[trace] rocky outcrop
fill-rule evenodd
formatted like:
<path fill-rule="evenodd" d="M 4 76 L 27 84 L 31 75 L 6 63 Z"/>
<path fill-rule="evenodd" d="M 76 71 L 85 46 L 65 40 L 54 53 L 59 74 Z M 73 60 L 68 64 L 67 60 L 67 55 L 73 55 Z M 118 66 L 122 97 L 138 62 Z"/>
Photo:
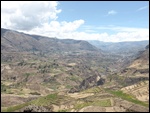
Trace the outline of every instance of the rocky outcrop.
<path fill-rule="evenodd" d="M 52 107 L 48 108 L 41 106 L 30 105 L 26 107 L 21 111 L 24 112 L 52 112 Z"/>
<path fill-rule="evenodd" d="M 82 90 L 86 90 L 84 89 L 90 88 L 94 86 L 103 85 L 105 83 L 105 79 L 101 77 L 101 75 L 96 74 L 94 75 L 89 77 L 83 80 L 79 86 L 74 87 L 70 89 L 69 93 L 73 93 L 78 92 Z"/>
<path fill-rule="evenodd" d="M 78 92 L 80 91 L 78 87 L 74 87 L 70 89 L 69 92 L 69 93 L 73 93 Z"/>
<path fill-rule="evenodd" d="M 82 90 L 95 86 L 99 85 L 103 85 L 105 81 L 105 79 L 104 79 L 99 75 L 93 75 L 95 76 L 91 76 L 83 80 L 81 84 L 79 86 L 80 89 Z"/>

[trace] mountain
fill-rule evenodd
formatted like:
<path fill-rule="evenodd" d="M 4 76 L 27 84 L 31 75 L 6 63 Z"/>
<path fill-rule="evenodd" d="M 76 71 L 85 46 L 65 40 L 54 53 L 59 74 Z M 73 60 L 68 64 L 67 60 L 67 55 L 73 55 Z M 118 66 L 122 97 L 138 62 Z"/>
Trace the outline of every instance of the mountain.
<path fill-rule="evenodd" d="M 2 62 L 9 61 L 19 61 L 33 59 L 46 57 L 50 57 L 49 56 L 54 58 L 66 56 L 77 56 L 82 55 L 86 57 L 93 56 L 97 56 L 97 55 L 101 57 L 102 55 L 102 54 L 101 50 L 90 44 L 86 41 L 69 39 L 59 39 L 50 37 L 46 37 L 37 35 L 31 35 L 15 31 L 1 28 L 1 58 Z"/>
<path fill-rule="evenodd" d="M 116 82 L 118 86 L 121 85 L 121 90 L 125 93 L 133 95 L 136 98 L 141 101 L 143 101 L 148 102 L 149 100 L 149 45 L 147 45 L 144 51 L 140 51 L 137 57 L 125 68 L 122 71 L 111 76 Z"/>
<path fill-rule="evenodd" d="M 140 52 L 139 54 L 140 54 L 136 59 L 128 68 L 142 69 L 149 69 L 149 45 L 145 47 L 146 50 Z"/>
<path fill-rule="evenodd" d="M 148 40 L 142 41 L 137 41 L 131 42 L 133 41 L 121 42 L 104 42 L 96 40 L 88 40 L 88 42 L 96 47 L 101 49 L 102 50 L 106 52 L 118 54 L 126 54 L 137 53 L 137 52 L 142 50 L 144 49 L 147 44 L 148 46 L 149 41 Z"/>
<path fill-rule="evenodd" d="M 93 72 L 98 69 L 103 73 L 107 64 L 100 63 L 103 57 L 101 51 L 94 46 L 90 44 L 86 41 L 69 39 L 61 39 L 45 37 L 37 35 L 31 35 L 11 30 L 1 28 L 1 58 L 2 62 L 1 67 L 1 73 L 2 85 L 7 87 L 8 91 L 12 87 L 17 90 L 23 89 L 27 89 L 31 91 L 31 94 L 33 89 L 40 94 L 45 94 L 52 90 L 56 90 L 60 89 L 65 90 L 80 83 L 84 79 L 92 75 Z M 6 82 L 8 82 L 11 84 L 7 86 Z M 44 83 L 47 87 L 43 86 Z M 4 92 L 7 90 L 3 90 Z M 13 92 L 16 93 L 18 92 Z"/>
<path fill-rule="evenodd" d="M 89 42 L 79 40 L 65 39 L 64 40 L 62 39 L 52 38 L 46 37 L 35 35 L 29 35 L 27 34 L 14 31 L 1 28 L 1 51 L 10 52 L 23 52 L 27 51 L 32 52 L 32 51 L 49 52 L 58 51 L 62 52 L 75 51 L 85 50 L 90 51 L 98 51 L 97 48 L 88 43 Z"/>
<path fill-rule="evenodd" d="M 149 44 L 149 41 L 148 40 L 142 41 L 137 41 L 131 42 L 133 41 L 123 42 L 104 42 L 96 40 L 88 40 L 88 42 L 96 47 L 101 49 L 101 50 L 105 55 L 105 56 L 113 58 L 114 62 L 112 66 L 111 64 L 110 67 L 114 70 L 118 70 L 123 69 L 127 66 L 138 56 L 139 52 L 139 51 L 143 51 L 145 48 L 145 46 Z M 116 68 L 113 68 L 114 66 Z"/>
<path fill-rule="evenodd" d="M 129 47 L 124 46 L 124 50 L 123 48 L 120 55 L 119 53 L 105 51 L 96 47 L 92 45 L 86 41 L 67 39 L 62 39 L 52 38 L 36 35 L 32 35 L 10 30 L 6 29 L 1 29 L 1 92 L 2 100 L 1 105 L 2 111 L 19 111 L 23 112 L 28 111 L 52 111 L 56 112 L 67 111 L 75 112 L 82 111 L 96 111 L 101 112 L 106 111 L 119 112 L 134 111 L 136 112 L 149 111 L 148 104 L 149 88 L 148 83 L 149 85 L 149 66 L 148 68 L 149 60 L 149 45 L 147 45 L 145 49 L 138 49 L 140 51 L 132 57 L 131 51 L 128 56 L 125 49 Z M 130 48 L 130 50 L 135 51 Z"/>
<path fill-rule="evenodd" d="M 96 72 L 94 73 L 93 74 L 93 75 L 84 79 L 80 84 L 79 86 L 76 86 L 70 89 L 69 93 L 79 92 L 80 91 L 91 88 L 92 87 L 102 85 L 105 83 L 105 79 L 97 72 Z"/>

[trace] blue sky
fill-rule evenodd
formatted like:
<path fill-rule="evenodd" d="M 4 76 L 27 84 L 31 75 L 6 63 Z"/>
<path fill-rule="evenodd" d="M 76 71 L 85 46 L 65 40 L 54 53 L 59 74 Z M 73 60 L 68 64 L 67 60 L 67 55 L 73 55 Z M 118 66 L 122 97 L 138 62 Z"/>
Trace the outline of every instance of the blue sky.
<path fill-rule="evenodd" d="M 80 1 L 82 2 L 76 1 L 69 1 L 71 2 L 65 1 L 60 1 L 58 7 L 58 8 L 62 9 L 62 12 L 59 14 L 57 15 L 59 16 L 58 21 L 64 21 L 62 20 L 71 21 L 79 19 L 84 19 L 85 23 L 84 25 L 99 26 L 107 26 L 111 25 L 120 26 L 133 27 L 142 28 L 140 27 L 148 28 L 149 26 L 149 13 L 148 2 L 134 2 L 124 1 L 120 2 L 116 1 L 117 2 L 107 1 L 93 1 L 95 2 L 89 1 Z M 117 12 L 117 13 L 113 15 L 109 14 L 108 16 L 108 12 L 110 11 L 113 10 Z M 143 7 L 148 7 L 144 9 L 137 11 L 139 9 Z"/>
<path fill-rule="evenodd" d="M 56 2 L 57 1 L 26 2 L 8 2 L 1 2 L 2 16 L 2 27 L 16 30 L 32 34 L 37 34 L 51 37 L 55 37 L 63 39 L 68 38 L 80 40 L 97 40 L 109 42 L 134 41 L 143 40 L 149 40 L 149 1 L 119 1 L 121 2 L 115 1 L 62 1 Z M 7 4 L 12 4 L 8 8 Z"/>

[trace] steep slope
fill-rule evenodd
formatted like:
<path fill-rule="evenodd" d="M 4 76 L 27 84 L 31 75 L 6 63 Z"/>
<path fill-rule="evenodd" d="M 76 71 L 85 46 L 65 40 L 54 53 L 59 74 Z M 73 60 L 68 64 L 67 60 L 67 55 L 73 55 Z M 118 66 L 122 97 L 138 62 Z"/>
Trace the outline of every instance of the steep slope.
<path fill-rule="evenodd" d="M 147 80 L 149 79 L 149 46 L 146 46 L 145 50 L 144 51 L 140 51 L 136 59 L 134 59 L 134 61 L 129 64 L 126 68 L 122 70 L 120 74 L 122 76 L 126 76 L 127 78 L 126 78 L 128 81 L 128 78 L 139 78 L 136 82 L 135 80 L 136 83 L 141 77 L 144 77 L 146 81 Z M 132 80 L 130 84 L 134 84 L 134 83 Z M 143 79 L 139 80 L 142 81 L 142 80 Z"/>
<path fill-rule="evenodd" d="M 17 52 L 34 51 L 48 52 L 56 51 L 75 51 L 85 50 L 90 51 L 97 51 L 97 48 L 88 43 L 89 42 L 78 40 L 80 41 L 69 39 L 61 40 L 56 38 L 42 37 L 44 36 L 30 35 L 14 31 L 1 28 L 1 49 L 2 51 Z"/>
<path fill-rule="evenodd" d="M 106 67 L 106 65 L 98 63 L 102 56 L 101 51 L 87 42 L 86 41 L 67 39 L 63 39 L 51 38 L 35 35 L 31 35 L 5 29 L 1 29 L 1 40 L 2 38 L 1 47 L 1 57 L 2 61 L 1 66 L 1 74 L 2 84 L 4 87 L 4 93 L 9 93 L 7 92 L 12 91 L 11 93 L 19 94 L 19 93 L 23 92 L 26 94 L 32 93 L 33 90 L 39 93 L 44 95 L 54 90 L 65 89 L 69 88 L 80 83 L 83 79 L 92 75 L 93 71 L 97 70 L 99 69 L 102 73 L 106 70 L 101 70 L 102 66 Z M 19 91 L 24 88 L 26 90 Z"/>
<path fill-rule="evenodd" d="M 140 76 L 141 73 L 141 76 L 146 75 L 144 74 L 148 75 L 149 73 L 149 46 L 150 45 L 146 46 L 144 51 L 140 51 L 138 57 L 127 67 L 122 72 L 124 75 L 124 72 L 128 72 L 128 71 L 135 75 L 136 76 Z"/>
<path fill-rule="evenodd" d="M 40 59 L 44 57 L 61 57 L 67 55 L 84 55 L 89 54 L 90 56 L 92 55 L 99 54 L 101 57 L 102 53 L 101 50 L 98 49 L 92 45 L 85 41 L 80 40 L 66 39 L 60 39 L 47 37 L 35 35 L 31 35 L 19 32 L 1 28 L 1 58 L 2 62 L 7 62 L 14 61 L 12 62 L 26 60 Z"/>
<path fill-rule="evenodd" d="M 31 51 L 36 50 L 41 51 L 45 49 L 45 47 L 36 40 L 30 36 L 29 36 L 25 34 L 14 31 L 9 30 L 1 28 L 1 51 L 4 52 L 20 52 Z"/>
<path fill-rule="evenodd" d="M 114 62 L 112 63 L 114 64 L 110 64 L 110 66 L 112 69 L 117 71 L 118 69 L 118 72 L 122 69 L 126 68 L 131 62 L 133 62 L 136 57 L 140 54 L 139 51 L 143 51 L 144 50 L 146 45 L 148 45 L 149 41 L 148 40 L 142 41 L 137 41 L 131 42 L 133 41 L 123 42 L 114 42 L 116 43 L 110 42 L 104 42 L 96 40 L 89 40 L 88 42 L 96 47 L 101 49 L 103 52 L 105 56 L 112 58 Z"/>
<path fill-rule="evenodd" d="M 123 86 L 121 90 L 124 92 L 132 95 L 136 98 L 141 101 L 147 101 L 148 103 L 149 99 L 149 45 L 147 45 L 145 50 L 139 53 L 139 55 L 132 63 L 119 73 L 117 74 L 119 77 L 116 76 L 115 78 L 117 82 Z"/>
<path fill-rule="evenodd" d="M 113 112 L 122 111 L 148 111 L 148 102 L 140 102 L 143 101 L 148 101 L 149 91 L 148 92 L 149 76 L 149 66 L 148 68 L 149 60 L 149 46 L 147 46 L 145 51 L 139 53 L 137 59 L 130 63 L 127 63 L 128 65 L 124 70 L 111 76 L 115 78 L 112 80 L 108 78 L 113 72 L 111 72 L 111 67 L 119 66 L 121 65 L 113 62 L 123 60 L 116 56 L 106 56 L 101 54 L 101 50 L 99 50 L 87 42 L 85 41 L 67 39 L 63 40 L 34 35 L 30 35 L 9 30 L 1 29 L 1 37 L 2 41 L 1 48 L 1 58 L 4 59 L 6 58 L 1 64 L 1 88 L 2 102 L 1 108 L 4 107 L 2 111 L 24 111 L 25 107 L 30 108 L 45 109 L 44 106 L 49 108 L 53 107 L 52 111 L 115 111 Z M 68 93 L 73 86 L 78 86 L 80 92 L 74 93 L 72 94 Z M 110 93 L 106 86 L 109 86 L 115 92 Z M 115 84 L 119 88 L 119 92 L 112 88 Z M 129 93 L 130 95 L 120 94 L 120 88 L 125 93 Z M 123 98 L 131 99 L 129 102 Z M 112 93 L 119 94 L 116 96 Z M 135 96 L 131 98 L 131 94 L 132 95 Z M 11 59 L 7 60 L 7 57 Z M 27 106 L 31 104 L 33 106 Z M 38 106 L 43 106 L 42 108 Z M 16 58 L 16 61 L 13 60 Z"/>
<path fill-rule="evenodd" d="M 150 45 L 146 46 L 145 50 L 146 49 L 145 51 L 141 51 L 139 54 L 142 54 L 138 56 L 140 57 L 136 58 L 136 59 L 128 68 L 142 69 L 149 69 L 149 46 Z"/>

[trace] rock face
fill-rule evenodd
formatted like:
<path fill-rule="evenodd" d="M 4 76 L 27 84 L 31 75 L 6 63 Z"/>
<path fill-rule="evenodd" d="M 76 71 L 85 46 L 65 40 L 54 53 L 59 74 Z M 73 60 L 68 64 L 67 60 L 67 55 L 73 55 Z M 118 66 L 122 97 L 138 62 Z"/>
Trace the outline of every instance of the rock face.
<path fill-rule="evenodd" d="M 70 93 L 72 93 L 79 92 L 79 88 L 78 87 L 74 87 L 70 89 L 69 92 Z"/>
<path fill-rule="evenodd" d="M 90 88 L 94 86 L 103 85 L 105 83 L 105 79 L 101 77 L 101 75 L 96 74 L 94 75 L 89 77 L 83 80 L 79 86 L 71 88 L 69 92 L 69 93 L 73 93 L 78 92 L 82 90 L 84 90 L 88 88 Z"/>
<path fill-rule="evenodd" d="M 80 89 L 82 90 L 95 86 L 99 85 L 103 85 L 105 81 L 105 79 L 104 79 L 99 75 L 93 75 L 95 76 L 91 76 L 82 81 L 82 82 L 79 86 Z"/>
<path fill-rule="evenodd" d="M 40 106 L 30 105 L 26 107 L 21 111 L 26 112 L 52 112 L 52 108 L 47 109 L 47 108 Z"/>

